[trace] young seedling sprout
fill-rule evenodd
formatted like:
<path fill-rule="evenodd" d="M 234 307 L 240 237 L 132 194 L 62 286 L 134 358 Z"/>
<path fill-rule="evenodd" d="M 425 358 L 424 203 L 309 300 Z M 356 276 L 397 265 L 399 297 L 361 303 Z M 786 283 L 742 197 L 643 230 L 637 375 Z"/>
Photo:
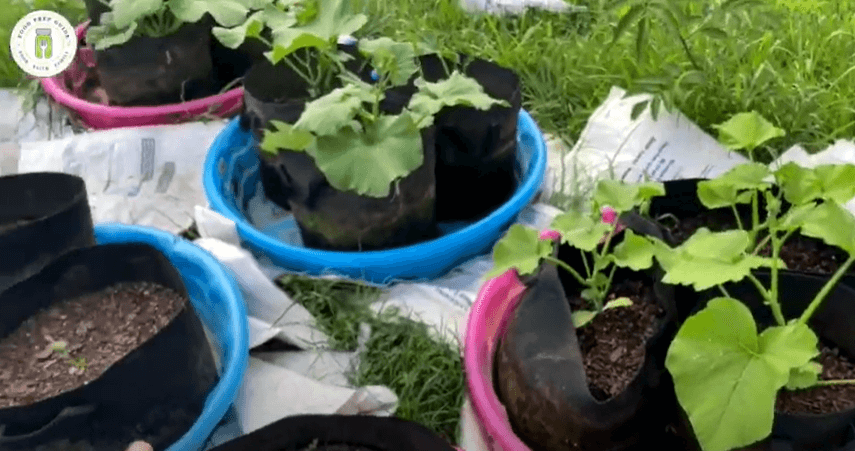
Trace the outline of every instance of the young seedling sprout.
<path fill-rule="evenodd" d="M 705 308 L 685 321 L 669 348 L 665 365 L 673 377 L 678 400 L 688 415 L 700 444 L 705 451 L 725 451 L 756 443 L 771 434 L 777 393 L 782 389 L 795 390 L 824 385 L 855 383 L 851 381 L 819 381 L 822 367 L 813 360 L 819 355 L 817 334 L 806 325 L 823 301 L 855 261 L 855 218 L 842 205 L 855 196 L 855 165 L 827 165 L 809 169 L 790 163 L 774 171 L 758 163 L 747 163 L 698 188 L 698 194 L 707 206 L 727 207 L 750 201 L 756 206 L 760 195 L 764 197 L 767 216 L 762 224 L 755 209 L 752 228 L 713 233 L 702 227 L 684 243 L 674 249 L 653 238 L 656 258 L 666 272 L 663 282 L 691 286 L 697 291 L 717 288 L 723 295 L 710 300 Z M 778 272 L 786 266 L 780 258 L 781 247 L 797 231 L 844 250 L 849 256 L 797 318 L 785 318 L 779 301 Z M 723 284 L 748 279 L 756 288 L 772 312 L 774 323 L 761 331 L 747 306 L 727 292 Z M 757 256 L 759 248 L 754 239 L 760 230 L 767 231 L 771 257 Z M 770 285 L 766 288 L 752 270 L 763 267 L 770 268 Z M 774 180 L 780 190 L 773 194 L 770 180 Z M 782 208 L 784 199 L 791 205 L 786 211 Z"/>
<path fill-rule="evenodd" d="M 604 310 L 631 305 L 631 299 L 619 298 L 606 302 L 616 269 L 622 267 L 638 271 L 650 268 L 653 262 L 653 245 L 647 240 L 622 226 L 618 221 L 620 215 L 647 202 L 653 197 L 664 195 L 664 187 L 661 183 L 651 182 L 633 185 L 614 180 L 603 180 L 598 183 L 593 198 L 593 205 L 588 215 L 571 211 L 561 214 L 552 221 L 549 229 L 558 234 L 543 240 L 537 230 L 516 224 L 512 226 L 504 237 L 495 244 L 493 253 L 494 267 L 486 276 L 492 278 L 514 268 L 520 276 L 533 274 L 543 261 L 551 263 L 568 272 L 584 287 L 580 294 L 588 305 L 588 309 L 574 311 L 572 317 L 575 327 L 582 327 Z M 554 243 L 556 239 L 579 250 L 585 270 L 581 273 L 566 263 L 553 256 Z M 624 230 L 623 240 L 615 246 L 611 246 L 612 237 Z"/>
<path fill-rule="evenodd" d="M 49 350 L 53 353 L 59 355 L 67 360 L 68 364 L 80 371 L 85 371 L 88 365 L 84 357 L 75 358 L 71 358 L 68 350 L 68 346 L 67 342 L 60 340 L 51 343 Z"/>

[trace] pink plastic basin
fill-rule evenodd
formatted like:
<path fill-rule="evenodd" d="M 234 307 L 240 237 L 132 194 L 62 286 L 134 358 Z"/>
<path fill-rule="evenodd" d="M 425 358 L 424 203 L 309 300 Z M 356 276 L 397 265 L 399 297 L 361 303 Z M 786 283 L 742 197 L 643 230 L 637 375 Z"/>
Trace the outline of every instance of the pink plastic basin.
<path fill-rule="evenodd" d="M 485 442 L 491 451 L 530 451 L 529 447 L 513 432 L 505 409 L 494 390 L 493 368 L 497 342 L 500 337 L 504 335 L 507 325 L 520 301 L 525 290 L 525 286 L 520 280 L 515 270 L 510 270 L 502 275 L 486 282 L 482 287 L 473 305 L 468 319 L 464 344 L 464 367 L 472 408 Z M 553 231 L 543 231 L 540 239 L 556 239 L 560 236 Z"/>
<path fill-rule="evenodd" d="M 172 124 L 190 121 L 202 116 L 228 117 L 239 112 L 242 106 L 243 88 L 238 87 L 221 94 L 177 104 L 154 106 L 130 107 L 111 106 L 93 103 L 75 96 L 65 87 L 64 73 L 51 78 L 42 78 L 40 82 L 47 94 L 59 104 L 75 112 L 86 126 L 91 129 L 104 129 Z M 74 70 L 79 60 L 89 65 L 93 64 L 91 51 L 81 46 L 69 70 Z M 88 21 L 77 27 L 76 31 L 79 42 L 83 42 L 88 25 Z"/>

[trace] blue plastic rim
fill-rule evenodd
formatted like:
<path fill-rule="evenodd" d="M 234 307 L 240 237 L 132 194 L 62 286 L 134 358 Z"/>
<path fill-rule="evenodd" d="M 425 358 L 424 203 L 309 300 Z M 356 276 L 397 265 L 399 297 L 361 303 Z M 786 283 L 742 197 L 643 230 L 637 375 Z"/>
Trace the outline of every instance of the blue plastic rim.
<path fill-rule="evenodd" d="M 380 284 L 403 280 L 413 281 L 434 279 L 470 259 L 487 252 L 535 196 L 543 183 L 547 162 L 546 143 L 534 119 L 523 109 L 519 114 L 517 135 L 518 147 L 517 159 L 522 177 L 516 192 L 508 201 L 485 218 L 436 239 L 409 246 L 380 251 L 342 252 L 319 250 L 291 245 L 262 232 L 248 221 L 241 208 L 255 192 L 259 177 L 258 158 L 251 149 L 253 138 L 251 132 L 242 130 L 237 119 L 232 120 L 213 142 L 203 168 L 203 182 L 206 195 L 212 209 L 235 222 L 238 234 L 248 248 L 269 258 L 272 263 L 291 271 L 315 276 L 333 274 Z M 236 192 L 243 192 L 245 198 L 236 199 Z M 227 174 L 234 174 L 227 180 Z"/>
<path fill-rule="evenodd" d="M 249 339 L 246 308 L 239 288 L 232 274 L 211 254 L 188 241 L 164 231 L 147 227 L 108 223 L 95 225 L 96 242 L 100 244 L 121 243 L 145 243 L 161 251 L 181 273 L 195 311 L 212 335 L 220 351 L 221 373 L 220 380 L 208 396 L 202 414 L 186 434 L 169 447 L 166 451 L 201 451 L 212 433 L 236 398 L 248 365 Z"/>

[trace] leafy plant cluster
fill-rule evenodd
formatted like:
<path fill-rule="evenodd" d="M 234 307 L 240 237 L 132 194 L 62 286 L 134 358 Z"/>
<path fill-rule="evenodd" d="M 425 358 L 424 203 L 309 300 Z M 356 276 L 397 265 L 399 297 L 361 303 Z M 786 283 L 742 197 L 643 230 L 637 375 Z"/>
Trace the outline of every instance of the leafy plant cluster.
<path fill-rule="evenodd" d="M 490 277 L 514 268 L 522 275 L 533 273 L 543 260 L 568 270 L 585 288 L 581 296 L 590 302 L 593 313 L 574 314 L 574 322 L 581 326 L 604 308 L 602 300 L 609 291 L 613 265 L 639 270 L 650 267 L 655 259 L 665 272 L 663 283 L 690 286 L 699 293 L 714 289 L 722 294 L 684 322 L 669 348 L 665 365 L 673 377 L 678 398 L 704 451 L 725 451 L 755 443 L 771 434 L 777 395 L 781 389 L 800 390 L 818 386 L 855 382 L 819 380 L 823 367 L 817 362 L 819 338 L 807 323 L 855 261 L 855 217 L 843 205 L 855 196 L 855 164 L 822 165 L 807 169 L 791 162 L 774 169 L 759 163 L 744 163 L 715 179 L 698 183 L 697 197 L 708 209 L 731 208 L 740 227 L 718 233 L 702 227 L 676 248 L 655 237 L 635 235 L 628 229 L 623 242 L 608 254 L 606 246 L 593 254 L 594 261 L 586 278 L 551 255 L 552 243 L 538 238 L 538 232 L 515 225 L 494 249 L 495 267 Z M 784 318 L 777 281 L 785 264 L 780 258 L 781 248 L 797 232 L 843 250 L 849 255 L 797 318 Z M 724 143 L 730 147 L 750 150 L 783 133 L 755 113 L 741 114 L 718 126 Z M 561 240 L 584 252 L 595 251 L 605 233 L 607 243 L 611 227 L 588 216 L 565 212 L 549 227 L 561 234 Z M 615 181 L 600 181 L 594 199 L 595 206 L 612 205 L 621 213 L 665 192 L 658 183 L 628 185 Z M 771 312 L 775 324 L 758 324 L 744 300 L 732 297 L 726 290 L 726 284 L 745 280 L 754 285 Z M 750 205 L 751 222 L 743 225 L 737 205 Z M 754 271 L 767 267 L 771 281 L 766 287 Z M 762 249 L 769 247 L 771 256 L 760 255 Z"/>
<path fill-rule="evenodd" d="M 286 64 L 309 85 L 309 101 L 299 119 L 293 124 L 273 120 L 260 145 L 261 149 L 268 152 L 292 151 L 308 153 L 333 188 L 373 197 L 385 197 L 392 191 L 394 183 L 422 165 L 424 158 L 421 130 L 431 126 L 435 116 L 443 107 L 459 105 L 485 110 L 495 105 L 508 105 L 504 101 L 492 99 L 476 81 L 455 70 L 447 78 L 435 83 L 427 82 L 421 73 L 418 57 L 428 52 L 418 45 L 395 41 L 387 37 L 358 40 L 358 52 L 373 69 L 371 82 L 367 82 L 344 66 L 352 56 L 337 49 L 339 36 L 357 32 L 367 20 L 364 15 L 351 12 L 347 0 L 315 0 L 315 3 L 276 3 L 250 15 L 244 23 L 230 29 L 216 28 L 213 33 L 227 46 L 237 47 L 249 36 L 265 43 L 271 48 L 265 55 L 274 64 Z M 381 104 L 391 89 L 408 85 L 414 78 L 415 93 L 401 112 L 392 115 L 381 110 Z M 354 168 L 370 168 L 357 172 Z"/>
<path fill-rule="evenodd" d="M 87 33 L 87 42 L 93 45 L 96 50 L 101 50 L 126 43 L 134 36 L 165 37 L 174 33 L 185 24 L 197 23 L 209 14 L 219 25 L 229 27 L 238 25 L 245 20 L 251 9 L 262 7 L 269 2 L 265 0 L 218 0 L 214 1 L 202 0 L 99 0 L 109 7 L 110 11 L 102 15 L 100 25 L 90 27 Z"/>
<path fill-rule="evenodd" d="M 664 195 L 664 186 L 657 182 L 630 184 L 614 180 L 601 180 L 596 186 L 590 211 L 586 214 L 570 211 L 557 215 L 548 228 L 559 236 L 542 239 L 539 232 L 535 229 L 516 224 L 512 226 L 504 237 L 496 243 L 493 253 L 494 267 L 486 276 L 492 278 L 513 268 L 522 276 L 534 274 L 543 261 L 554 264 L 571 274 L 582 287 L 581 296 L 588 305 L 588 309 L 572 312 L 574 326 L 581 327 L 588 323 L 599 313 L 607 309 L 632 305 L 631 299 L 619 298 L 606 302 L 616 269 L 620 267 L 638 271 L 650 268 L 653 264 L 654 246 L 652 242 L 628 229 L 624 229 L 619 222 L 619 215 L 644 205 L 654 197 Z M 579 250 L 585 271 L 581 273 L 553 255 L 556 241 Z M 612 239 L 620 230 L 625 234 L 619 244 L 612 246 Z"/>

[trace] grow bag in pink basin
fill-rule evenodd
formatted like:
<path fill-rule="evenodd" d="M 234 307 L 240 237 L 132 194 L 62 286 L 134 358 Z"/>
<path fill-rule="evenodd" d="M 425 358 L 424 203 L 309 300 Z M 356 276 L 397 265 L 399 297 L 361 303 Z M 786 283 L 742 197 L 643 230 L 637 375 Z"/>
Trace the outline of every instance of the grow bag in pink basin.
<path fill-rule="evenodd" d="M 502 275 L 486 282 L 479 292 L 468 319 L 464 344 L 464 369 L 473 411 L 485 442 L 491 451 L 530 451 L 529 447 L 519 438 L 513 432 L 505 409 L 494 390 L 493 369 L 497 341 L 503 334 L 525 290 L 525 286 L 520 280 L 515 270 L 510 270 Z M 541 239 L 556 239 L 560 236 L 554 231 L 544 231 L 541 235 Z"/>
<path fill-rule="evenodd" d="M 109 106 L 90 102 L 77 97 L 68 91 L 64 82 L 65 72 L 52 78 L 44 78 L 39 81 L 48 95 L 61 105 L 75 112 L 87 127 L 93 129 L 103 129 L 171 124 L 189 121 L 204 115 L 211 115 L 219 117 L 227 117 L 238 113 L 242 106 L 243 88 L 238 87 L 221 94 L 182 103 L 156 106 L 130 107 Z M 82 47 L 78 49 L 75 60 L 67 71 L 76 69 L 78 60 L 91 65 L 94 58 L 90 50 Z M 80 43 L 84 40 L 88 22 L 77 26 L 76 33 Z"/>

